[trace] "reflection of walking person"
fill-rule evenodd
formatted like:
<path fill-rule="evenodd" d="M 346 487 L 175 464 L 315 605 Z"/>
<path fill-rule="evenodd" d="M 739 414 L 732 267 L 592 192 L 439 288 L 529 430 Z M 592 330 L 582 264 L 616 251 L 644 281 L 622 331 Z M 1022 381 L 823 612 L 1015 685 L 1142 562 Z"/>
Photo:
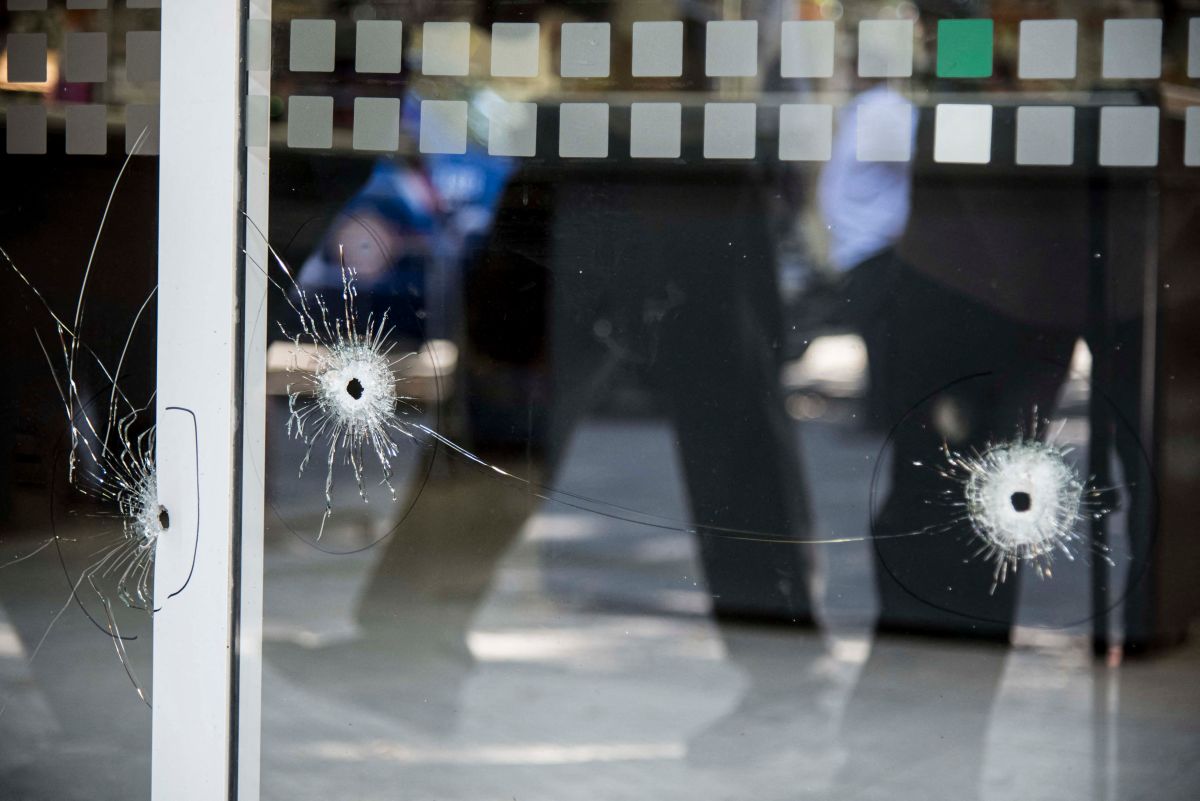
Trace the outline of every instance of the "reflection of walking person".
<path fill-rule="evenodd" d="M 912 183 L 911 150 L 916 121 L 911 106 L 904 97 L 882 84 L 864 91 L 840 111 L 831 157 L 821 173 L 818 194 L 821 214 L 829 233 L 829 261 L 842 277 L 837 295 L 846 302 L 846 320 L 860 332 L 868 352 L 867 424 L 873 428 L 886 428 L 887 364 L 885 354 L 887 339 L 886 306 L 904 266 L 894 248 L 904 233 L 910 215 Z M 873 118 L 881 111 L 907 129 L 899 131 L 860 117 L 860 110 L 869 107 Z M 894 160 L 859 160 L 889 153 L 897 142 L 904 146 L 891 155 Z"/>
<path fill-rule="evenodd" d="M 464 359 L 469 375 L 533 375 L 532 391 L 477 405 L 472 449 L 491 463 L 553 486 L 579 422 L 617 386 L 613 375 L 634 375 L 672 424 L 711 609 L 723 624 L 757 619 L 790 625 L 812 624 L 805 540 L 811 538 L 808 498 L 794 431 L 784 408 L 779 372 L 783 328 L 763 183 L 755 170 L 725 166 L 718 176 L 683 177 L 667 171 L 647 181 L 645 167 L 625 170 L 557 172 L 554 194 L 539 189 L 546 178 L 534 168 L 517 175 L 499 203 L 496 226 L 478 261 L 467 272 Z M 442 710 L 429 725 L 450 722 L 473 657 L 465 645 L 466 633 L 492 582 L 497 564 L 536 507 L 531 495 L 449 459 L 435 467 L 412 514 L 388 545 L 360 602 L 359 621 L 376 642 L 428 643 L 428 648 L 408 648 L 405 669 L 437 674 L 441 701 L 417 706 Z M 556 603 L 581 604 L 587 595 L 580 587 L 548 588 L 545 594 Z M 613 577 L 642 557 L 607 546 Z M 508 422 L 525 449 L 517 455 L 493 432 Z M 541 580 L 550 581 L 556 545 L 543 542 Z M 669 592 L 645 601 L 651 612 L 668 611 Z M 678 576 L 672 589 L 696 587 L 695 576 Z M 729 536 L 729 530 L 762 532 L 762 538 Z M 621 498 L 599 495 L 604 504 L 632 503 Z M 726 644 L 732 660 L 743 639 Z M 749 701 L 758 709 L 767 703 L 758 694 Z M 748 660 L 749 675 L 761 668 Z"/>

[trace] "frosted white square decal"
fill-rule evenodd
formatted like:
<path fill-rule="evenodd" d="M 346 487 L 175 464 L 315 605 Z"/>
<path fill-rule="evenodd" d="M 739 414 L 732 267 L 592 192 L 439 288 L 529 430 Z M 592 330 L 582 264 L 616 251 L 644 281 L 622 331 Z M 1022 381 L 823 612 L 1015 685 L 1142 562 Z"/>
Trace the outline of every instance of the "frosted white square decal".
<path fill-rule="evenodd" d="M 1161 76 L 1162 21 L 1158 19 L 1129 19 L 1125 20 L 1106 20 L 1104 25 L 1102 74 L 1105 78 L 1152 79 Z"/>
<path fill-rule="evenodd" d="M 536 103 L 512 102 L 501 102 L 490 105 L 488 109 L 489 120 L 488 151 L 489 155 L 511 157 L 532 157 L 536 154 L 537 107 Z"/>
<path fill-rule="evenodd" d="M 1038 20 L 1021 22 L 1019 33 L 1019 57 L 1018 74 L 1021 79 L 1071 79 L 1077 75 L 1077 47 L 1078 25 L 1075 20 Z"/>
<path fill-rule="evenodd" d="M 290 29 L 289 70 L 295 72 L 333 72 L 335 57 L 335 38 L 336 26 L 334 20 L 314 19 L 296 19 L 291 21 Z"/>
<path fill-rule="evenodd" d="M 287 143 L 289 148 L 307 148 L 326 149 L 332 147 L 333 98 L 326 96 L 291 96 L 288 102 Z"/>
<path fill-rule="evenodd" d="M 610 23 L 565 23 L 561 29 L 561 76 L 567 78 L 585 78 L 608 77 L 610 70 Z"/>
<path fill-rule="evenodd" d="M 636 158 L 679 158 L 681 150 L 681 105 L 677 103 L 632 103 L 631 111 L 630 156 Z"/>
<path fill-rule="evenodd" d="M 399 148 L 400 100 L 396 98 L 356 98 L 354 104 L 354 114 L 352 146 L 356 150 L 383 151 L 393 151 Z"/>
<path fill-rule="evenodd" d="M 1104 166 L 1149 167 L 1157 165 L 1159 146 L 1159 121 L 1160 113 L 1158 107 L 1105 107 L 1101 109 L 1100 128 L 1099 163 Z"/>
<path fill-rule="evenodd" d="M 7 73 L 6 80 L 13 83 L 24 82 L 40 83 L 47 81 L 47 35 L 43 33 L 8 33 L 5 42 L 7 49 Z"/>
<path fill-rule="evenodd" d="M 7 154 L 44 155 L 47 151 L 47 119 L 46 110 L 42 105 L 24 104 L 16 104 L 8 108 L 6 116 L 6 150 Z"/>
<path fill-rule="evenodd" d="M 402 62 L 403 22 L 388 20 L 359 20 L 356 25 L 356 57 L 355 70 L 359 73 L 383 73 L 394 74 L 402 72 Z"/>
<path fill-rule="evenodd" d="M 470 24 L 465 22 L 428 22 L 423 24 L 422 35 L 422 73 L 426 75 L 455 76 L 466 76 L 469 71 Z"/>
<path fill-rule="evenodd" d="M 422 101 L 420 116 L 419 151 L 423 153 L 436 154 L 462 154 L 466 152 L 467 130 L 467 103 L 463 101 Z"/>
<path fill-rule="evenodd" d="M 1200 16 L 1189 20 L 1189 38 L 1188 51 L 1187 74 L 1189 78 L 1200 78 Z"/>
<path fill-rule="evenodd" d="M 831 158 L 833 114 L 832 106 L 821 104 L 785 104 L 780 106 L 779 135 L 779 159 L 785 161 L 827 161 Z"/>
<path fill-rule="evenodd" d="M 750 159 L 754 157 L 756 148 L 756 106 L 752 103 L 706 103 L 705 107 L 704 120 L 704 138 L 703 153 L 705 159 Z"/>
<path fill-rule="evenodd" d="M 789 78 L 801 78 L 806 77 L 823 78 L 832 76 L 834 68 L 834 23 L 829 21 L 787 21 L 782 24 L 781 51 L 781 76 Z"/>
<path fill-rule="evenodd" d="M 65 115 L 66 139 L 66 154 L 104 155 L 107 150 L 107 136 L 106 107 L 102 104 L 75 104 L 66 106 Z"/>
<path fill-rule="evenodd" d="M 539 70 L 540 29 L 538 23 L 497 23 L 492 26 L 491 47 L 491 75 L 499 77 L 537 77 Z"/>
<path fill-rule="evenodd" d="M 991 157 L 992 111 L 991 105 L 959 104 L 939 104 L 936 108 L 936 121 L 934 151 L 935 161 L 945 163 L 968 163 L 987 164 Z"/>
<path fill-rule="evenodd" d="M 861 77 L 911 77 L 913 68 L 913 22 L 906 20 L 864 20 L 858 26 L 858 72 Z"/>
<path fill-rule="evenodd" d="M 1193 106 L 1186 109 L 1185 129 L 1184 165 L 1190 167 L 1200 166 L 1200 106 Z"/>
<path fill-rule="evenodd" d="M 632 76 L 637 77 L 677 77 L 682 75 L 683 22 L 635 22 L 633 26 L 632 53 Z"/>
<path fill-rule="evenodd" d="M 914 109 L 910 103 L 866 103 L 856 110 L 856 156 L 859 161 L 906 162 L 911 160 L 913 145 Z"/>
<path fill-rule="evenodd" d="M 757 75 L 758 58 L 757 53 L 757 38 L 758 34 L 756 21 L 716 21 L 706 23 L 706 64 L 705 75 L 713 77 L 748 77 Z"/>
<path fill-rule="evenodd" d="M 604 158 L 608 156 L 609 146 L 609 105 L 602 103 L 567 103 L 561 105 L 559 111 L 559 156 L 566 158 Z"/>
<path fill-rule="evenodd" d="M 1071 165 L 1074 161 L 1075 108 L 1067 106 L 1032 106 L 1017 108 L 1016 161 L 1017 165 Z"/>

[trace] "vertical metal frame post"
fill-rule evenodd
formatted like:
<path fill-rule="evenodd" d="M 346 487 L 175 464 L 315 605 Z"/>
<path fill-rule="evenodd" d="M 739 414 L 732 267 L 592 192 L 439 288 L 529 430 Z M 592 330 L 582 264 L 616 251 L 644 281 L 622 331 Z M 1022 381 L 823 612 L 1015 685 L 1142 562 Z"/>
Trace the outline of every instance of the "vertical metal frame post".
<path fill-rule="evenodd" d="M 265 230 L 265 147 L 255 162 L 245 148 L 244 107 L 249 84 L 243 56 L 247 0 L 163 0 L 160 129 L 157 459 L 160 501 L 170 512 L 171 528 L 159 541 L 156 567 L 153 666 L 152 798 L 156 801 L 256 801 L 258 794 L 258 767 L 262 546 L 262 336 L 248 336 L 247 308 L 265 315 L 265 283 L 247 278 L 245 210 Z M 186 590 L 170 597 L 187 577 Z"/>
<path fill-rule="evenodd" d="M 246 69 L 244 126 L 245 138 L 245 219 L 239 222 L 243 226 L 246 264 L 244 271 L 244 315 L 245 319 L 242 448 L 242 531 L 236 600 L 239 605 L 237 636 L 239 644 L 235 673 L 236 697 L 234 739 L 231 752 L 236 762 L 231 793 L 235 801 L 256 801 L 260 798 L 263 565 L 263 546 L 265 491 L 266 367 L 268 272 L 271 268 L 267 243 L 269 195 L 271 36 L 271 0 L 249 0 L 245 40 Z"/>

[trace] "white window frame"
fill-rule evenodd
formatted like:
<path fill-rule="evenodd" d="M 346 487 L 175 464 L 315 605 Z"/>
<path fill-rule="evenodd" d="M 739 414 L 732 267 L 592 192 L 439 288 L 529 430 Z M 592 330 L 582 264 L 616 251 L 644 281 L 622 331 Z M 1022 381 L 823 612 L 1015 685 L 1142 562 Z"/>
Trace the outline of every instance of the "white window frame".
<path fill-rule="evenodd" d="M 160 500 L 170 512 L 174 536 L 164 536 L 158 543 L 153 655 L 152 799 L 163 801 L 258 801 L 260 758 L 263 499 L 263 450 L 265 426 L 265 297 L 266 244 L 254 229 L 267 231 L 267 146 L 245 148 L 245 95 L 267 93 L 269 71 L 244 71 L 246 17 L 269 20 L 271 0 L 162 0 L 160 129 L 157 456 Z M 166 599 L 190 570 L 186 591 Z M 182 406 L 195 414 L 195 430 L 190 416 L 169 409 Z"/>

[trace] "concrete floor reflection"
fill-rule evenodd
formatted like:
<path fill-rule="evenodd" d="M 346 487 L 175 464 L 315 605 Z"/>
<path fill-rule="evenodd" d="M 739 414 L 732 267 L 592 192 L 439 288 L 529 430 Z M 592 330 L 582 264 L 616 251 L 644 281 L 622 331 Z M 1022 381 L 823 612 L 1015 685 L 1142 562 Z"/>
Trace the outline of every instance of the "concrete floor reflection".
<path fill-rule="evenodd" d="M 431 531 L 427 543 L 405 526 L 412 557 L 397 576 L 405 589 L 387 608 L 364 611 L 364 595 L 383 555 L 380 547 L 337 558 L 321 554 L 273 525 L 268 542 L 262 797 L 276 801 L 318 799 L 779 799 L 1192 799 L 1200 788 L 1200 645 L 1110 668 L 1091 660 L 1086 633 L 1017 629 L 1015 646 L 869 635 L 874 608 L 869 542 L 818 548 L 821 629 L 714 623 L 692 539 L 537 502 L 470 469 L 434 477 L 429 503 L 499 492 L 522 515 L 529 504 L 537 511 L 491 570 L 492 544 L 471 549 L 472 529 Z M 75 609 L 64 615 L 32 667 L 27 656 L 67 594 L 50 551 L 0 575 L 0 691 L 11 701 L 0 721 L 0 798 L 25 801 L 126 800 L 149 797 L 149 712 L 135 697 L 108 644 Z M 670 429 L 653 421 L 590 421 L 579 427 L 558 483 L 571 490 L 678 519 L 687 510 Z M 809 420 L 802 433 L 819 534 L 848 534 L 866 529 L 861 490 L 879 442 L 844 425 Z M 322 495 L 291 477 L 288 446 L 273 439 L 271 487 L 277 506 L 319 519 Z M 345 514 L 325 545 L 366 543 L 390 527 L 389 518 Z M 44 506 L 29 507 L 5 536 L 6 549 L 44 538 Z M 1021 587 L 1022 609 L 1033 612 L 1071 589 L 1027 580 Z M 130 650 L 142 675 L 150 675 L 148 638 Z M 479 598 L 461 588 L 474 586 L 489 565 Z M 65 534 L 83 537 L 86 518 Z"/>
<path fill-rule="evenodd" d="M 511 503 L 537 505 L 537 512 L 505 552 L 478 600 L 445 588 L 439 577 L 456 569 L 417 547 L 398 580 L 408 586 L 388 609 L 364 612 L 363 596 L 380 557 L 380 548 L 347 557 L 323 557 L 292 538 L 272 537 L 267 562 L 267 667 L 264 679 L 264 799 L 664 798 L 695 799 L 795 798 L 1060 799 L 1193 798 L 1200 784 L 1197 765 L 1200 649 L 1193 645 L 1157 658 L 1110 668 L 1093 662 L 1086 633 L 1018 629 L 1016 647 L 901 637 L 871 637 L 874 604 L 869 542 L 819 547 L 822 629 L 718 624 L 712 621 L 692 538 L 685 533 L 652 530 L 524 498 Z M 655 423 L 590 421 L 581 426 L 567 454 L 558 486 L 681 520 L 687 510 L 670 429 Z M 819 536 L 867 531 L 861 494 L 880 444 L 873 437 L 839 426 L 808 422 L 803 434 Z M 1029 580 L 1022 586 L 1022 609 L 1055 602 L 1053 592 Z M 473 483 L 474 492 L 496 492 L 468 470 L 433 480 L 426 493 L 440 493 L 439 480 Z M 350 523 L 366 542 L 387 522 Z M 447 532 L 446 549 L 455 554 L 462 532 Z"/>

